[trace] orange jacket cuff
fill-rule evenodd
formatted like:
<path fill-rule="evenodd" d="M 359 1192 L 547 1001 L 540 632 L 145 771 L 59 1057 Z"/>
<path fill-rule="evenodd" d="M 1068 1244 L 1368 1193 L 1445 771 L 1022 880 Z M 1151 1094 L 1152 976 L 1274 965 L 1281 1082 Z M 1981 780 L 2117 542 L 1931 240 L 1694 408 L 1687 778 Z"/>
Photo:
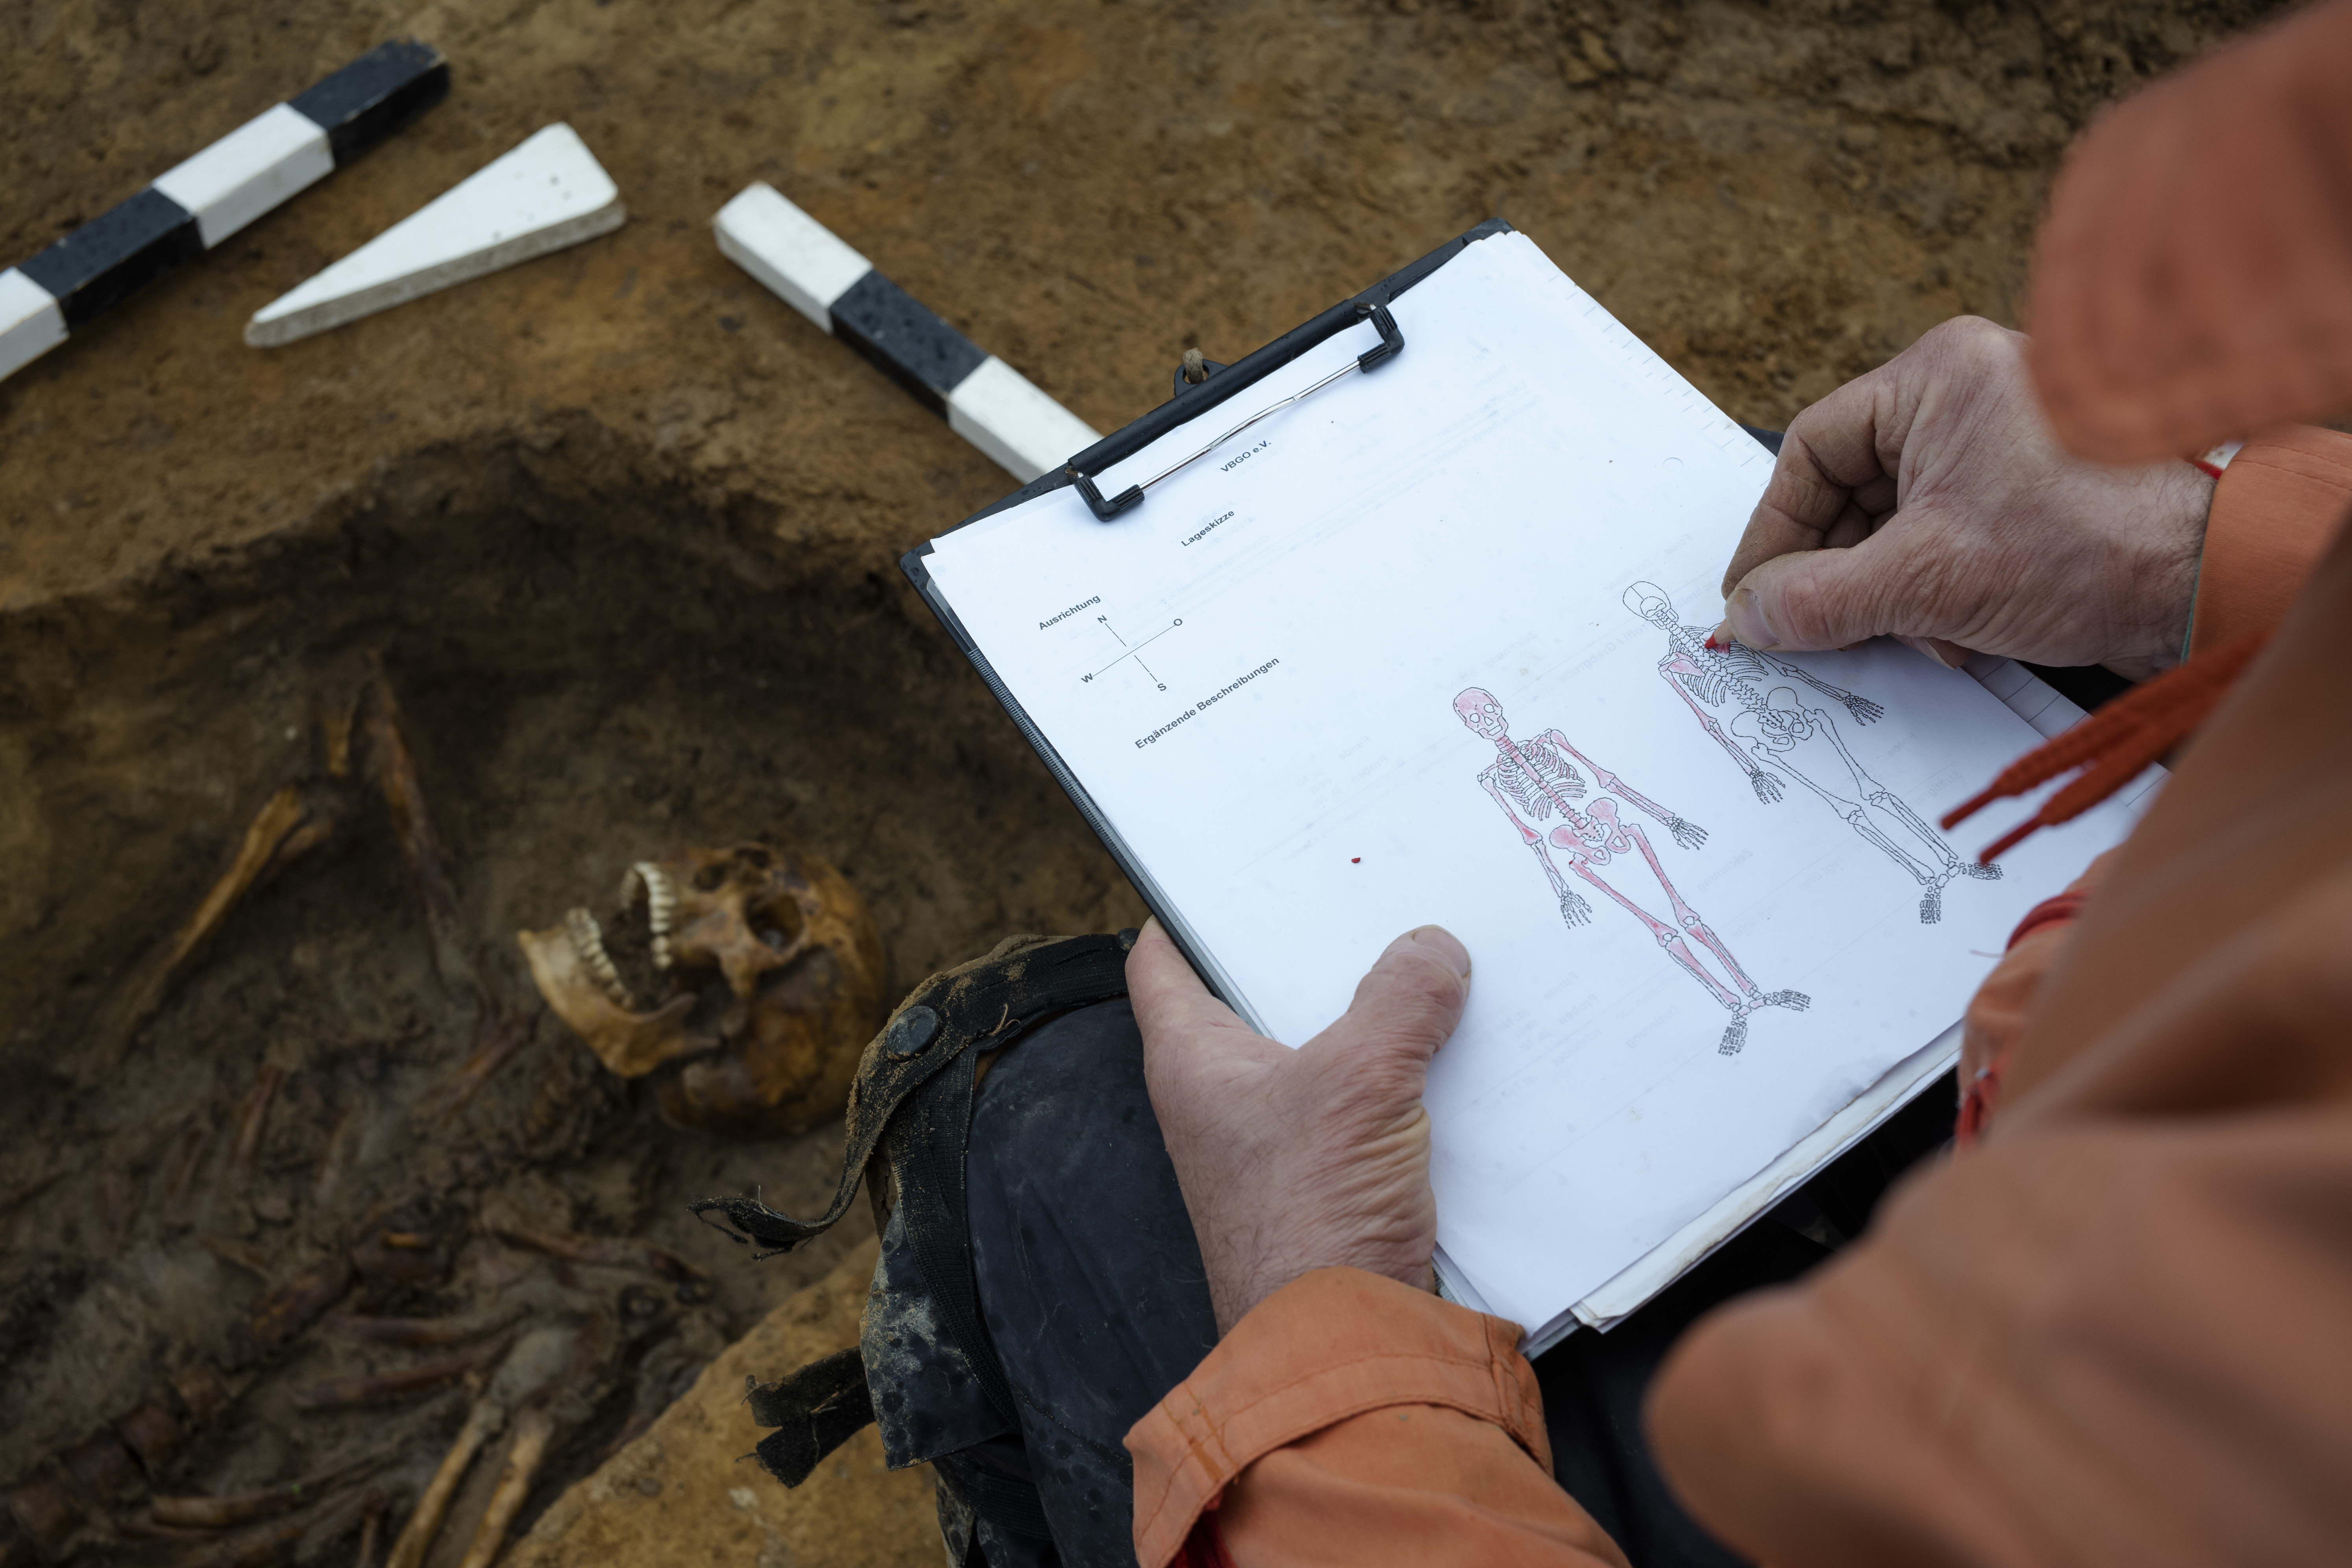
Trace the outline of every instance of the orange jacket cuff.
<path fill-rule="evenodd" d="M 2221 645 L 2245 633 L 2276 627 L 2352 507 L 2352 436 L 2318 428 L 2294 427 L 2247 443 L 2230 463 L 2215 490 L 2196 591 L 2190 635 L 2190 653 Z"/>
<path fill-rule="evenodd" d="M 1391 1405 L 1417 1405 L 1451 1408 L 1501 1427 L 1549 1473 L 1550 1461 L 1538 1385 L 1529 1363 L 1518 1353 L 1519 1326 L 1457 1306 L 1395 1280 L 1350 1268 L 1324 1268 L 1296 1279 L 1250 1310 L 1191 1375 L 1132 1427 L 1125 1439 L 1135 1467 L 1134 1541 L 1144 1568 L 1160 1568 L 1176 1555 L 1199 1516 L 1255 1460 L 1349 1416 Z"/>

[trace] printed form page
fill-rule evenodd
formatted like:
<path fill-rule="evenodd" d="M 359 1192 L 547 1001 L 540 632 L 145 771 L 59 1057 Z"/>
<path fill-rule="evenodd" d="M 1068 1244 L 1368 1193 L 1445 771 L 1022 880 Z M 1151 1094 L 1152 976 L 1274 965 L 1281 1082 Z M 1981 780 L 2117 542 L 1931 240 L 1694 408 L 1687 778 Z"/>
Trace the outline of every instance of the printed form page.
<path fill-rule="evenodd" d="M 1433 921 L 1457 933 L 1475 958 L 1471 1004 L 1428 1081 L 1442 1250 L 1490 1310 L 1531 1328 L 1554 1320 L 1780 1157 L 1953 1023 L 2019 918 L 2122 836 L 2135 809 L 2120 804 L 2027 841 L 1989 873 L 1973 856 L 2015 817 L 1993 810 L 1949 841 L 1932 822 L 2041 738 L 1974 680 L 1892 643 L 1790 659 L 1706 651 L 1722 570 L 1771 468 L 1769 456 L 1516 233 L 1480 240 L 1393 303 L 1404 352 L 1259 424 L 1104 525 L 1066 489 L 940 538 L 926 565 L 996 673 L 1080 781 L 1255 1025 L 1296 1046 L 1344 1012 L 1360 973 L 1397 933 Z M 1370 325 L 1349 331 L 1098 479 L 1111 495 L 1373 346 Z"/>

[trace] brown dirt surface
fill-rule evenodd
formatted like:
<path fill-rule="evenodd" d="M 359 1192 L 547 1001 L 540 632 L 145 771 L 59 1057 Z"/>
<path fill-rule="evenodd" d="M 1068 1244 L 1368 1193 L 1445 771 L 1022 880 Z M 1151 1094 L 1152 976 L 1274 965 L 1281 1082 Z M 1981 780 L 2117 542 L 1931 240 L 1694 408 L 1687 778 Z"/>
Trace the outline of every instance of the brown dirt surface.
<path fill-rule="evenodd" d="M 823 1207 L 841 1135 L 730 1143 L 675 1131 L 533 1004 L 511 937 L 605 898 L 636 858 L 758 839 L 824 856 L 873 906 L 899 989 L 1016 932 L 1117 929 L 1142 906 L 898 574 L 897 554 L 1008 490 L 1008 476 L 718 253 L 709 219 L 748 182 L 769 180 L 972 338 L 1105 431 L 1160 401 L 1186 347 L 1228 361 L 1490 215 L 1507 217 L 1737 418 L 1769 426 L 1957 311 L 2012 318 L 2037 207 L 2065 142 L 2104 102 L 2258 17 L 2261 0 L 1876 0 L 1235 4 L 492 0 L 477 6 L 27 0 L 0 9 L 0 258 L 25 258 L 253 115 L 388 37 L 421 37 L 452 59 L 453 95 L 409 129 L 0 384 L 0 1568 L 17 1568 L 10 1518 L 55 1554 L 137 1561 L 158 1550 L 146 1496 L 270 1488 L 389 1447 L 375 1483 L 412 1500 L 469 1408 L 464 1369 L 374 1405 L 312 1410 L 306 1390 L 433 1366 L 456 1352 L 365 1341 L 349 1317 L 518 1318 L 461 1349 L 486 1378 L 526 1327 L 570 1336 L 573 1405 L 522 1523 L 641 1429 L 709 1358 L 863 1240 L 866 1222 L 757 1268 L 684 1212 L 690 1197 L 756 1188 L 788 1213 Z M 614 175 L 632 216 L 617 233 L 278 350 L 242 343 L 250 313 L 554 120 L 569 121 Z M 422 796 L 447 847 L 453 926 L 436 935 L 382 805 L 372 796 L 240 904 L 159 1009 L 121 1043 L 107 1022 L 283 785 L 322 790 L 320 728 L 378 677 L 397 696 Z M 705 1281 L 523 1246 L 500 1216 L 677 1257 Z"/>
<path fill-rule="evenodd" d="M 767 1382 L 857 1342 L 860 1312 L 877 1254 L 871 1240 L 849 1253 L 830 1275 L 787 1299 L 714 1362 L 653 1426 L 557 1500 L 504 1560 L 509 1568 L 670 1568 L 670 1564 L 733 1563 L 751 1568 L 823 1563 L 829 1568 L 929 1567 L 940 1558 L 929 1466 L 888 1472 L 877 1430 L 869 1426 L 832 1455 L 798 1489 L 785 1489 L 744 1457 L 762 1433 L 751 1423 L 743 1397 L 746 1376 Z"/>

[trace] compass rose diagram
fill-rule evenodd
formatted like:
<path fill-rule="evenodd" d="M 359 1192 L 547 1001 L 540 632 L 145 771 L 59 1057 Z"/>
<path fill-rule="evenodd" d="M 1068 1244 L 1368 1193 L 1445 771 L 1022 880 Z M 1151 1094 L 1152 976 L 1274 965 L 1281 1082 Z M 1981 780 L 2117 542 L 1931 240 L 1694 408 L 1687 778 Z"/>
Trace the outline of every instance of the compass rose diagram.
<path fill-rule="evenodd" d="M 1170 689 L 1165 679 L 1152 670 L 1150 659 L 1160 656 L 1152 651 L 1161 639 L 1184 626 L 1180 616 L 1162 624 L 1122 630 L 1108 614 L 1097 613 L 1092 617 L 1098 635 L 1089 646 L 1100 657 L 1078 676 L 1083 685 L 1118 678 L 1130 668 L 1163 692 Z"/>

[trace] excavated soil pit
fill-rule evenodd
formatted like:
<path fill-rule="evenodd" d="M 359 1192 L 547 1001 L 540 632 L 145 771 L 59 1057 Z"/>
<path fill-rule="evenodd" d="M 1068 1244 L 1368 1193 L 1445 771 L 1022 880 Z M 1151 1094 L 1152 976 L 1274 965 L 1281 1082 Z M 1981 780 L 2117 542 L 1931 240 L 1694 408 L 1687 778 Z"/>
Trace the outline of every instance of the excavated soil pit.
<path fill-rule="evenodd" d="M 758 1266 L 684 1210 L 692 1196 L 759 1188 L 787 1211 L 821 1210 L 840 1156 L 838 1127 L 791 1139 L 729 1143 L 665 1127 L 643 1085 L 612 1079 L 531 992 L 512 933 L 609 900 L 630 861 L 679 847 L 759 839 L 830 858 L 869 900 L 891 953 L 894 992 L 1016 930 L 1098 930 L 1139 920 L 1139 904 L 919 605 L 866 549 L 777 542 L 770 519 L 710 516 L 677 495 L 612 484 L 611 438 L 583 426 L 546 446 L 436 449 L 389 464 L 295 532 L 105 598 L 62 602 L 0 623 L 0 842 L 10 928 L 28 932 L 0 984 L 0 1195 L 14 1238 L 0 1271 L 0 1481 L 55 1555 L 152 1560 L 158 1525 L 146 1493 L 231 1495 L 381 1455 L 366 1481 L 413 1500 L 471 1406 L 461 1362 L 481 1373 L 516 1335 L 550 1325 L 572 1337 L 562 1429 L 518 1527 L 682 1388 L 700 1363 L 870 1229 L 863 1206 L 824 1243 Z M 490 1034 L 474 990 L 444 980 L 382 799 L 245 900 L 162 1007 L 118 1050 L 107 1029 L 141 963 L 194 909 L 271 792 L 317 768 L 315 726 L 378 672 L 393 694 L 484 984 L 528 1021 L 528 1032 L 462 1105 L 451 1086 Z M 510 1237 L 518 1218 L 530 1228 L 665 1250 L 684 1265 L 567 1260 Z M 495 1325 L 454 1345 L 371 1343 L 347 1318 L 440 1318 Z M 441 1368 L 431 1386 L 346 1409 L 310 1409 L 331 1380 Z M 457 1561 L 497 1468 L 480 1462 L 431 1561 Z M 307 1556 L 356 1524 L 356 1480 L 308 1514 Z M 284 1519 L 196 1548 L 224 1561 Z"/>

